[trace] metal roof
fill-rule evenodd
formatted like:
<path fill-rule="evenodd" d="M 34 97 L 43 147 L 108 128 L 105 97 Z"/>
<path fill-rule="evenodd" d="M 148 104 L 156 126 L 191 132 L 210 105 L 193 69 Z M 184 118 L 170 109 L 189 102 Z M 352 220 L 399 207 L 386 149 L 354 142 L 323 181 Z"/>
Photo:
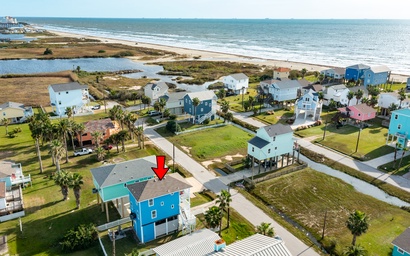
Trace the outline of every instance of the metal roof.
<path fill-rule="evenodd" d="M 331 88 L 335 90 L 339 90 L 343 89 L 343 90 L 347 88 L 346 85 L 342 84 L 338 84 L 340 85 L 336 85 L 328 87 L 329 88 Z"/>
<path fill-rule="evenodd" d="M 242 240 L 236 242 L 227 246 L 220 251 L 208 254 L 208 255 L 219 256 L 293 256 L 286 247 L 283 241 L 278 239 L 266 236 L 259 234 L 255 234 Z"/>
<path fill-rule="evenodd" d="M 131 193 L 138 202 L 144 201 L 150 199 L 156 198 L 170 193 L 178 192 L 185 189 L 193 187 L 185 181 L 180 174 L 176 173 L 172 173 L 165 176 L 162 180 L 154 179 L 149 180 L 132 184 L 127 186 Z"/>
<path fill-rule="evenodd" d="M 386 66 L 373 66 L 375 67 L 371 67 L 371 70 L 375 73 L 391 72 L 391 70 Z"/>
<path fill-rule="evenodd" d="M 393 240 L 392 244 L 395 245 L 408 253 L 410 253 L 410 228 L 407 228 L 403 233 Z"/>
<path fill-rule="evenodd" d="M 0 105 L 0 110 L 7 108 L 15 108 L 25 110 L 24 104 L 20 103 L 12 102 L 7 102 Z"/>
<path fill-rule="evenodd" d="M 255 137 L 248 141 L 248 143 L 253 145 L 260 149 L 261 149 L 267 145 L 269 144 L 269 142 L 256 136 L 257 137 Z"/>
<path fill-rule="evenodd" d="M 157 247 L 153 249 L 157 256 L 201 256 L 206 255 L 214 251 L 214 241 L 221 239 L 216 233 L 208 229 L 202 229 L 179 238 Z"/>
<path fill-rule="evenodd" d="M 272 137 L 283 134 L 289 133 L 293 133 L 293 131 L 290 125 L 286 125 L 279 123 L 267 126 L 260 128 L 261 129 L 265 129 L 269 136 Z"/>
<path fill-rule="evenodd" d="M 301 86 L 301 84 L 297 81 L 299 80 L 290 80 L 284 79 L 280 81 L 277 80 L 275 82 L 274 80 L 274 84 L 281 89 L 296 88 L 302 87 Z"/>
<path fill-rule="evenodd" d="M 359 70 L 366 69 L 370 69 L 370 66 L 369 66 L 362 64 L 358 64 L 350 66 L 349 66 L 346 68 Z"/>
<path fill-rule="evenodd" d="M 101 188 L 110 186 L 115 185 L 120 183 L 124 183 L 131 180 L 135 180 L 147 177 L 149 178 L 155 176 L 151 168 L 157 166 L 156 155 L 146 157 L 132 160 L 115 164 L 107 165 L 92 169 L 91 168 L 91 172 L 94 178 Z"/>
<path fill-rule="evenodd" d="M 68 91 L 82 89 L 88 89 L 88 86 L 86 85 L 82 85 L 77 82 L 70 82 L 72 83 L 57 84 L 53 84 L 49 86 L 53 89 L 54 92 Z"/>
<path fill-rule="evenodd" d="M 237 80 L 248 79 L 248 75 L 247 77 L 244 73 L 238 73 L 229 75 L 230 76 Z"/>
<path fill-rule="evenodd" d="M 20 164 L 15 164 L 14 162 L 6 161 L 0 161 L 0 178 L 9 177 L 16 173 L 16 169 L 18 168 L 19 170 L 21 166 Z"/>
<path fill-rule="evenodd" d="M 193 92 L 189 93 L 186 94 L 192 99 L 197 98 L 201 101 L 206 100 L 210 100 L 214 98 L 216 98 L 216 96 L 214 92 L 210 90 L 206 90 L 208 91 Z"/>

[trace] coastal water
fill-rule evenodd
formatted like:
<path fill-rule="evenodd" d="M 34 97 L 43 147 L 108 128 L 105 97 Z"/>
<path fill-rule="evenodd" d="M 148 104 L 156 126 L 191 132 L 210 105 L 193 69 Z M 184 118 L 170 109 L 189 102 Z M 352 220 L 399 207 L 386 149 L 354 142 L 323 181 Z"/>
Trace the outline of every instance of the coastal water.
<path fill-rule="evenodd" d="M 81 34 L 172 46 L 242 55 L 246 56 L 336 66 L 346 66 L 361 63 L 369 65 L 386 65 L 395 73 L 410 75 L 410 63 L 408 59 L 410 55 L 410 20 L 274 20 L 270 19 L 250 20 L 229 19 L 224 20 L 216 19 L 114 19 L 92 18 L 28 18 L 20 17 L 19 21 L 27 22 L 43 28 Z"/>

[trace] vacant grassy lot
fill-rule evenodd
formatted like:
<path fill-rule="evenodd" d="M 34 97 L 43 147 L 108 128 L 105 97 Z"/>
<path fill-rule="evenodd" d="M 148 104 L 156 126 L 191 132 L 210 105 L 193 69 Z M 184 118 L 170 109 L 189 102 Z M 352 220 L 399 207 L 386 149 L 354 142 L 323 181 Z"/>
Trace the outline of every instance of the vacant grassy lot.
<path fill-rule="evenodd" d="M 295 131 L 295 134 L 302 137 L 311 137 L 316 142 L 333 149 L 361 160 L 368 160 L 393 152 L 394 148 L 385 145 L 388 129 L 375 124 L 372 126 L 362 129 L 359 140 L 358 151 L 355 152 L 357 140 L 358 138 L 359 128 L 350 125 L 346 125 L 337 129 L 334 124 L 328 124 L 326 130 L 326 135 L 324 141 L 323 138 L 325 124 L 298 131 Z"/>
<path fill-rule="evenodd" d="M 279 123 L 286 124 L 286 121 L 291 118 L 294 114 L 294 111 L 292 110 L 276 109 L 278 110 L 271 111 L 272 114 L 266 113 L 268 112 L 263 112 L 263 113 L 254 117 L 254 118 L 267 124 L 274 124 Z"/>
<path fill-rule="evenodd" d="M 247 141 L 251 139 L 254 136 L 232 125 L 228 125 L 221 127 L 213 128 L 177 135 L 173 135 L 169 133 L 164 133 L 164 129 L 158 129 L 158 131 L 170 141 L 183 150 L 189 150 L 189 154 L 198 161 L 208 160 L 228 155 L 240 154 L 245 155 L 247 151 Z"/>
<path fill-rule="evenodd" d="M 306 169 L 301 171 L 278 178 L 257 184 L 254 192 L 268 203 L 275 206 L 307 229 L 320 239 L 323 226 L 324 215 L 327 210 L 327 216 L 324 245 L 329 245 L 332 240 L 336 241 L 337 246 L 336 250 L 340 253 L 344 247 L 350 244 L 352 239 L 351 233 L 345 226 L 345 222 L 349 214 L 355 210 L 360 210 L 366 213 L 370 218 L 370 226 L 368 232 L 357 239 L 357 243 L 363 245 L 370 255 L 390 255 L 392 246 L 390 242 L 410 225 L 410 213 L 399 208 L 377 200 L 369 196 L 359 193 L 351 186 L 338 179 L 315 171 L 310 169 Z"/>
<path fill-rule="evenodd" d="M 79 172 L 83 177 L 84 183 L 81 196 L 81 209 L 76 209 L 73 191 L 69 191 L 69 201 L 61 201 L 62 197 L 60 190 L 49 177 L 56 169 L 52 164 L 48 144 L 41 146 L 43 163 L 45 170 L 44 174 L 39 174 L 38 163 L 33 140 L 27 124 L 9 126 L 10 130 L 18 126 L 23 130 L 14 138 L 9 138 L 4 135 L 4 126 L 0 131 L 0 160 L 11 160 L 22 164 L 24 175 L 31 174 L 33 186 L 25 188 L 23 192 L 26 216 L 22 218 L 23 228 L 23 233 L 19 232 L 18 219 L 0 224 L 0 233 L 8 236 L 9 255 L 60 255 L 58 242 L 68 230 L 81 223 L 92 223 L 99 225 L 106 222 L 105 213 L 101 213 L 101 208 L 97 203 L 96 196 L 90 191 L 93 187 L 90 169 L 101 166 L 102 162 L 98 162 L 95 154 L 78 157 L 69 157 L 69 163 L 65 163 L 64 158 L 61 162 L 61 168 L 71 172 Z M 115 150 L 111 150 L 107 156 L 107 161 L 123 161 L 154 154 L 164 154 L 148 144 L 145 150 L 141 150 L 135 147 L 128 148 L 126 153 L 117 154 Z M 99 255 L 97 247 L 81 252 L 74 253 L 71 255 Z M 101 118 L 103 114 L 84 117 L 76 117 L 75 121 L 79 122 L 85 119 Z M 110 205 L 110 216 L 112 220 L 118 217 L 116 210 Z M 71 149 L 69 155 L 73 155 Z"/>

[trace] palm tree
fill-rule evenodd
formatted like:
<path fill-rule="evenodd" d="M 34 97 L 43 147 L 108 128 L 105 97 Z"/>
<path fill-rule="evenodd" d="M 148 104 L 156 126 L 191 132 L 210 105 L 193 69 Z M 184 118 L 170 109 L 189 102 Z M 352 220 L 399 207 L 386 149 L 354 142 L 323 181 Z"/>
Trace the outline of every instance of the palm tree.
<path fill-rule="evenodd" d="M 116 134 L 119 140 L 121 141 L 122 145 L 122 151 L 125 152 L 125 142 L 129 137 L 129 135 L 127 131 L 121 131 Z"/>
<path fill-rule="evenodd" d="M 318 94 L 318 98 L 320 102 L 322 102 L 324 98 L 324 94 L 323 91 L 319 91 Z"/>
<path fill-rule="evenodd" d="M 66 107 L 65 110 L 65 112 L 69 120 L 73 115 L 73 108 L 71 107 Z"/>
<path fill-rule="evenodd" d="M 305 68 L 304 67 L 301 71 L 302 76 L 302 80 L 304 78 L 307 72 L 307 69 Z"/>
<path fill-rule="evenodd" d="M 98 161 L 103 161 L 106 154 L 106 150 L 105 152 L 104 148 L 100 147 L 97 147 L 95 151 L 96 151 Z"/>
<path fill-rule="evenodd" d="M 2 125 L 6 126 L 5 127 L 6 135 L 8 134 L 8 125 L 10 124 L 10 120 L 7 118 L 3 118 L 1 121 Z"/>
<path fill-rule="evenodd" d="M 36 152 L 37 154 L 40 167 L 40 173 L 43 173 L 43 168 L 41 155 L 40 146 L 40 138 L 42 137 L 43 133 L 42 124 L 41 120 L 38 119 L 34 117 L 31 117 L 29 121 L 29 130 L 30 128 L 32 138 L 35 140 Z"/>
<path fill-rule="evenodd" d="M 356 101 L 357 99 L 356 104 L 357 105 L 359 101 L 363 96 L 364 94 L 364 91 L 361 89 L 357 89 L 359 90 L 355 93 Z"/>
<path fill-rule="evenodd" d="M 220 208 L 216 206 L 212 206 L 206 211 L 204 216 L 207 223 L 210 228 L 215 228 L 219 226 L 220 226 L 221 218 L 222 213 Z"/>
<path fill-rule="evenodd" d="M 144 148 L 144 131 L 142 126 L 138 126 L 137 128 L 136 126 L 135 133 L 137 137 L 138 143 L 139 148 Z"/>
<path fill-rule="evenodd" d="M 60 140 L 56 139 L 55 139 L 50 142 L 51 149 L 51 153 L 53 158 L 56 165 L 57 172 L 60 172 L 60 161 L 62 157 L 62 156 L 65 152 L 65 150 Z"/>
<path fill-rule="evenodd" d="M 343 254 L 345 256 L 365 256 L 367 255 L 367 251 L 360 245 L 351 245 L 349 246 L 348 246 L 344 249 Z"/>
<path fill-rule="evenodd" d="M 84 184 L 83 179 L 83 178 L 79 173 L 72 173 L 69 178 L 69 187 L 73 189 L 74 195 L 76 199 L 77 210 L 78 209 L 80 208 L 80 206 L 81 186 Z"/>
<path fill-rule="evenodd" d="M 126 112 L 124 117 L 124 121 L 127 127 L 128 127 L 129 132 L 129 136 L 134 142 L 134 136 L 136 127 L 135 126 L 135 122 L 136 122 L 138 118 L 132 113 L 128 112 Z"/>
<path fill-rule="evenodd" d="M 194 113 L 193 124 L 195 124 L 196 114 L 196 109 L 199 104 L 200 104 L 200 100 L 196 97 L 192 100 L 192 102 L 194 109 Z"/>
<path fill-rule="evenodd" d="M 80 123 L 76 125 L 75 129 L 74 129 L 77 135 L 80 139 L 79 144 L 80 142 L 80 147 L 82 147 L 83 146 L 82 135 L 84 133 L 85 129 L 85 127 L 83 123 Z"/>
<path fill-rule="evenodd" d="M 94 131 L 96 132 L 92 132 L 91 135 L 92 138 L 97 148 L 100 146 L 100 142 L 103 137 L 102 132 L 100 131 Z"/>
<path fill-rule="evenodd" d="M 218 98 L 223 99 L 225 98 L 226 94 L 226 92 L 224 88 L 223 88 L 219 90 L 217 94 Z"/>
<path fill-rule="evenodd" d="M 60 186 L 62 195 L 63 195 L 63 199 L 64 201 L 67 200 L 68 196 L 68 190 L 70 182 L 70 176 L 68 172 L 64 170 L 60 171 L 62 172 L 57 172 L 56 176 L 54 178 L 55 183 Z"/>
<path fill-rule="evenodd" d="M 123 125 L 124 123 L 124 119 L 125 115 L 123 110 L 121 106 L 120 105 L 116 105 L 111 109 L 109 111 L 109 115 L 111 119 L 111 120 L 116 121 L 120 123 L 122 131 L 124 129 Z"/>
<path fill-rule="evenodd" d="M 321 85 L 325 77 L 323 74 L 319 74 L 318 77 L 318 79 L 320 83 Z"/>
<path fill-rule="evenodd" d="M 399 105 L 399 109 L 400 109 L 402 105 L 402 101 L 406 99 L 407 97 L 407 95 L 405 93 L 404 88 L 402 88 L 399 90 L 399 94 L 398 98 L 400 101 Z"/>
<path fill-rule="evenodd" d="M 271 224 L 269 223 L 262 222 L 261 224 L 256 227 L 257 231 L 257 233 L 268 236 L 273 237 L 275 235 L 273 227 L 270 227 Z"/>
<path fill-rule="evenodd" d="M 70 129 L 70 124 L 68 120 L 69 119 L 61 119 L 59 123 L 57 124 L 57 128 L 58 132 L 62 137 L 62 142 L 63 140 L 66 156 L 66 163 L 70 162 L 69 161 L 68 156 L 67 137 L 67 134 Z"/>
<path fill-rule="evenodd" d="M 221 191 L 220 195 L 218 195 L 216 203 L 219 203 L 219 207 L 221 208 L 222 212 L 227 208 L 227 228 L 229 228 L 230 224 L 230 204 L 232 201 L 231 194 L 226 190 L 221 190 Z"/>
<path fill-rule="evenodd" d="M 164 98 L 160 98 L 158 102 L 159 108 L 161 110 L 159 110 L 162 114 L 163 112 L 163 111 L 166 105 L 166 100 Z"/>
<path fill-rule="evenodd" d="M 350 214 L 346 223 L 347 228 L 350 230 L 353 236 L 352 244 L 353 246 L 355 245 L 357 236 L 359 236 L 367 232 L 369 225 L 369 219 L 367 215 L 363 212 L 357 210 Z"/>
<path fill-rule="evenodd" d="M 77 132 L 76 130 L 78 126 L 76 122 L 74 120 L 70 120 L 69 122 L 68 131 L 69 134 L 71 139 L 72 147 L 73 151 L 75 149 L 74 140 L 74 135 L 78 133 Z"/>
<path fill-rule="evenodd" d="M 253 96 L 249 96 L 248 99 L 249 104 L 252 109 L 253 107 L 255 102 L 255 98 Z"/>
<path fill-rule="evenodd" d="M 350 106 L 350 102 L 351 100 L 355 95 L 356 94 L 352 91 L 349 91 L 347 95 L 348 101 L 347 107 L 348 106 Z"/>
<path fill-rule="evenodd" d="M 110 143 L 115 144 L 117 149 L 117 153 L 119 153 L 119 144 L 121 141 L 120 137 L 118 136 L 118 132 L 117 134 L 114 134 L 109 137 L 106 141 L 106 142 Z"/>
<path fill-rule="evenodd" d="M 226 114 L 227 112 L 228 114 L 229 108 L 229 102 L 224 100 L 223 100 L 221 104 L 221 109 L 222 113 Z M 224 118 L 224 123 L 226 119 L 227 118 Z"/>

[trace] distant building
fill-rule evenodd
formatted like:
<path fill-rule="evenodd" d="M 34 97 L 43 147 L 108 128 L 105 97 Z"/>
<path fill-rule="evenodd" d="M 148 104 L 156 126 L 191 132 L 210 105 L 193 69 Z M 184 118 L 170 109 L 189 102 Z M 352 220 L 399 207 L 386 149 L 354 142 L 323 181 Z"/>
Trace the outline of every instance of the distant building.
<path fill-rule="evenodd" d="M 344 68 L 336 67 L 334 68 L 326 69 L 319 72 L 322 74 L 326 77 L 328 77 L 336 79 L 343 79 L 345 76 L 346 69 Z"/>
<path fill-rule="evenodd" d="M 236 94 L 244 94 L 246 93 L 249 86 L 249 77 L 242 73 L 238 73 L 236 74 L 232 74 L 224 77 L 224 87 L 233 92 Z"/>
<path fill-rule="evenodd" d="M 207 119 L 213 120 L 215 118 L 217 102 L 217 97 L 213 91 L 203 91 L 199 92 L 195 92 L 187 93 L 184 97 L 184 112 L 192 116 L 196 123 L 201 124 Z M 198 106 L 195 107 L 193 104 L 193 99 L 198 98 L 200 102 Z"/>
<path fill-rule="evenodd" d="M 282 67 L 278 67 L 273 70 L 273 79 L 287 79 L 289 77 L 291 69 Z"/>
<path fill-rule="evenodd" d="M 0 107 L 0 119 L 6 118 L 10 120 L 10 123 L 21 123 L 27 121 L 28 118 L 34 115 L 34 114 L 33 110 L 31 106 L 29 107 L 23 106 L 25 105 L 21 103 L 11 102 L 6 102 L 8 103 L 1 104 Z"/>
<path fill-rule="evenodd" d="M 101 141 L 99 141 L 100 144 L 105 140 L 109 138 L 110 136 L 119 132 L 120 131 L 120 127 L 118 123 L 116 121 L 112 121 L 110 118 L 95 120 L 91 120 L 87 122 L 84 123 L 84 130 L 81 136 L 77 136 L 77 140 L 82 143 L 86 145 L 95 145 L 96 143 L 91 135 L 95 132 L 101 132 L 102 138 L 101 136 Z"/>
<path fill-rule="evenodd" d="M 86 107 L 89 102 L 89 94 L 87 85 L 82 85 L 77 82 L 70 82 L 72 83 L 57 84 L 53 84 L 48 87 L 50 98 L 51 105 L 56 115 L 61 116 L 66 116 L 66 108 L 72 108 L 74 114 L 81 113 L 90 111 Z"/>
<path fill-rule="evenodd" d="M 392 243 L 394 247 L 393 249 L 392 256 L 410 256 L 410 228 L 407 228 L 403 233 L 396 238 L 394 239 Z"/>
<path fill-rule="evenodd" d="M 159 99 L 160 97 L 165 95 L 168 94 L 168 90 L 169 88 L 167 84 L 165 82 L 161 81 L 154 81 L 152 82 L 147 84 L 144 88 L 144 92 L 145 96 L 149 97 L 153 103 Z"/>
<path fill-rule="evenodd" d="M 370 68 L 371 67 L 363 64 L 358 64 L 356 65 L 346 67 L 345 75 L 345 79 L 349 80 L 353 80 L 356 81 L 360 79 L 361 81 L 364 77 L 365 70 L 369 70 Z"/>
<path fill-rule="evenodd" d="M 357 64 L 357 65 L 350 66 L 346 68 L 345 77 L 345 79 L 349 80 L 353 80 L 356 81 L 361 80 L 364 86 L 385 84 L 389 80 L 391 71 L 388 67 L 384 66 L 378 66 L 372 67 L 365 65 L 361 64 Z"/>
<path fill-rule="evenodd" d="M 135 233 L 141 243 L 149 242 L 159 237 L 184 229 L 188 231 L 195 228 L 195 216 L 191 215 L 190 210 L 190 189 L 191 185 L 187 183 L 183 177 L 177 173 L 173 173 L 165 176 L 162 180 L 154 179 L 149 180 L 127 185 L 129 192 L 131 216 Z"/>
<path fill-rule="evenodd" d="M 399 148 L 405 147 L 406 148 L 410 147 L 410 142 L 409 144 L 410 136 L 410 109 L 400 109 L 392 112 L 391 115 L 388 133 L 386 143 L 388 144 L 391 142 L 397 141 L 397 144 L 400 144 Z"/>

